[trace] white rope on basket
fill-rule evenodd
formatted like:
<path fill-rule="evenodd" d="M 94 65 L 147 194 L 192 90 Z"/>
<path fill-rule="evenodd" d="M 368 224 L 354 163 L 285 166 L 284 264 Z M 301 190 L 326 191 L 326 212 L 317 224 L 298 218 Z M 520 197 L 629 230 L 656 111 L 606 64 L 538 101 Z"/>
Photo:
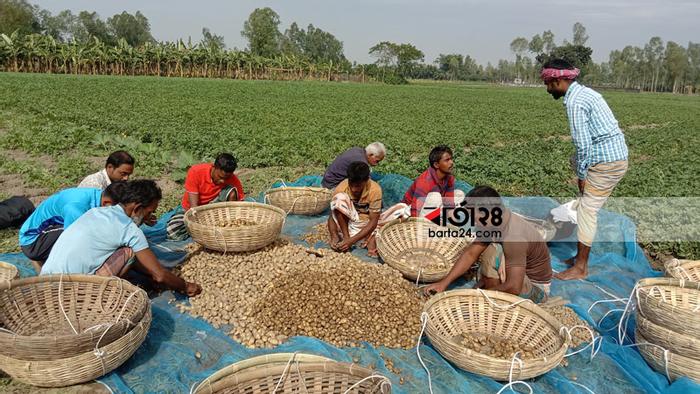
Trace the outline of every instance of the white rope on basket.
<path fill-rule="evenodd" d="M 525 385 L 529 390 L 529 394 L 533 394 L 533 390 L 531 386 L 527 383 L 523 381 L 519 380 L 513 381 L 513 371 L 516 360 L 518 363 L 521 370 L 523 366 L 523 362 L 518 356 L 521 352 L 516 352 L 513 356 L 511 361 L 511 365 L 509 371 L 509 382 L 500 389 L 496 394 L 501 394 L 505 389 L 509 388 L 513 391 L 515 391 L 511 388 L 517 384 Z"/>
<path fill-rule="evenodd" d="M 286 213 L 288 215 L 292 212 L 295 206 L 295 205 L 300 198 L 304 197 L 306 196 L 298 196 L 300 197 L 296 197 L 292 203 L 292 204 L 290 208 Z"/>
<path fill-rule="evenodd" d="M 640 342 L 642 343 L 637 343 L 626 345 L 621 346 L 624 347 L 632 347 L 647 346 L 651 346 L 656 347 L 662 350 L 663 350 L 664 362 L 664 367 L 667 379 L 668 379 L 669 383 L 673 381 L 671 380 L 668 367 L 668 359 L 669 351 L 661 346 L 652 343 L 646 342 Z"/>
<path fill-rule="evenodd" d="M 587 330 L 590 334 L 592 339 L 587 345 L 580 349 L 570 353 L 564 355 L 564 359 L 574 355 L 582 352 L 591 346 L 591 352 L 590 361 L 595 357 L 602 346 L 602 341 L 603 337 L 599 336 L 596 336 L 592 329 L 584 325 L 576 325 L 571 327 L 562 326 L 560 329 L 560 334 L 564 330 L 570 343 L 572 342 L 571 332 L 576 329 L 583 329 Z M 595 346 L 597 340 L 599 344 L 597 350 Z"/>
<path fill-rule="evenodd" d="M 493 301 L 483 289 L 477 289 L 481 294 L 481 295 L 485 297 L 491 306 L 498 310 L 507 310 L 512 308 L 522 303 L 527 302 L 534 303 L 532 300 L 528 299 L 522 299 L 510 304 L 508 304 L 500 305 Z"/>
<path fill-rule="evenodd" d="M 420 346 L 422 338 L 428 322 L 429 317 L 426 312 L 421 312 L 421 322 L 422 324 L 421 331 L 417 340 L 416 349 L 416 353 L 420 363 L 426 372 L 428 378 L 429 394 L 433 394 L 431 374 L 429 370 L 424 362 L 421 357 L 420 352 Z"/>
<path fill-rule="evenodd" d="M 95 345 L 93 353 L 96 356 L 100 359 L 103 372 L 102 376 L 106 374 L 106 367 L 104 361 L 104 357 L 108 354 L 103 350 L 99 349 L 99 345 L 101 341 L 108 331 L 115 325 L 119 322 L 128 304 L 132 297 L 138 293 L 138 291 L 134 291 L 126 300 L 123 305 L 121 310 L 115 322 L 109 325 L 107 329 L 101 335 Z"/>
<path fill-rule="evenodd" d="M 692 282 L 692 277 L 682 265 L 678 259 L 673 259 L 667 266 L 667 268 L 672 269 L 676 272 L 680 272 L 687 280 L 691 280 Z"/>
<path fill-rule="evenodd" d="M 295 364 L 296 370 L 299 377 L 299 380 L 301 383 L 305 393 L 308 394 L 308 389 L 306 386 L 306 382 L 303 376 L 299 367 L 299 361 L 297 360 L 296 359 Z"/>
<path fill-rule="evenodd" d="M 275 394 L 285 379 L 288 370 L 292 362 L 295 358 L 298 352 L 294 352 L 290 358 L 285 366 L 281 375 L 276 385 L 271 394 Z"/>
<path fill-rule="evenodd" d="M 279 379 L 277 384 L 273 390 L 271 394 L 275 394 L 284 380 L 286 374 L 292 362 L 295 361 L 297 372 L 303 385 L 305 392 L 309 393 L 304 380 L 302 378 L 301 373 L 299 369 L 299 364 L 298 360 L 294 360 L 298 352 L 294 352 L 286 364 L 282 374 Z M 211 384 L 210 377 L 208 377 L 202 381 L 198 383 L 193 384 L 190 390 L 190 394 L 194 394 L 204 383 Z"/>
<path fill-rule="evenodd" d="M 626 338 L 626 332 L 627 324 L 632 313 L 636 308 L 636 302 L 635 302 L 638 297 L 638 288 L 639 290 L 638 284 L 634 286 L 631 292 L 618 325 L 618 339 L 620 345 L 624 345 L 624 341 Z"/>
<path fill-rule="evenodd" d="M 391 390 L 392 384 L 390 380 L 385 376 L 377 374 L 373 374 L 371 375 L 366 377 L 362 379 L 355 383 L 346 390 L 345 390 L 343 394 L 348 394 L 351 390 L 365 382 L 365 381 L 373 379 L 381 379 L 380 387 L 382 387 L 387 384 L 389 385 L 389 393 Z M 382 391 L 383 393 L 383 388 Z"/>
<path fill-rule="evenodd" d="M 194 394 L 204 383 L 206 383 L 210 385 L 210 380 L 209 382 L 210 377 L 207 377 L 207 378 L 200 382 L 195 382 L 190 389 L 190 394 Z"/>
<path fill-rule="evenodd" d="M 0 327 L 0 331 L 6 332 L 13 335 L 17 335 L 14 332 L 8 329 L 6 329 L 2 327 Z"/>
<path fill-rule="evenodd" d="M 216 226 L 213 226 L 215 234 L 221 237 L 221 241 L 223 241 L 223 243 L 224 249 L 223 254 L 226 255 L 228 250 L 227 249 L 227 242 L 225 237 L 222 231 Z"/>
<path fill-rule="evenodd" d="M 270 186 L 264 193 L 263 198 L 263 202 L 266 204 L 270 204 L 269 201 L 269 194 L 270 190 L 275 189 L 277 189 L 273 187 L 275 183 L 279 182 L 283 183 L 281 187 L 288 187 L 284 180 L 280 178 L 279 178 L 275 180 L 274 180 Z"/>
<path fill-rule="evenodd" d="M 61 273 L 59 280 L 59 292 L 58 297 L 59 305 L 60 309 L 70 326 L 73 331 L 77 336 L 78 332 L 73 325 L 65 311 L 62 301 L 63 286 L 62 284 L 63 274 Z"/>

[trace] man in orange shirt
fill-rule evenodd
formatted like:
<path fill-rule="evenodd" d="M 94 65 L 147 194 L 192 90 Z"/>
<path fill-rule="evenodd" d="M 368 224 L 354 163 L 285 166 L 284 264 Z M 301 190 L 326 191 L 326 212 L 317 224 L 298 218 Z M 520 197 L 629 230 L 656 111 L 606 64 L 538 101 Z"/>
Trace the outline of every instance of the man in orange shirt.
<path fill-rule="evenodd" d="M 185 181 L 185 192 L 183 196 L 181 206 L 168 222 L 167 229 L 168 240 L 185 240 L 189 235 L 184 220 L 184 213 L 191 208 L 215 202 L 234 201 L 241 201 L 244 197 L 243 187 L 239 179 L 234 173 L 237 167 L 237 162 L 233 154 L 223 153 L 218 155 L 213 163 L 205 163 L 194 165 L 188 170 Z"/>

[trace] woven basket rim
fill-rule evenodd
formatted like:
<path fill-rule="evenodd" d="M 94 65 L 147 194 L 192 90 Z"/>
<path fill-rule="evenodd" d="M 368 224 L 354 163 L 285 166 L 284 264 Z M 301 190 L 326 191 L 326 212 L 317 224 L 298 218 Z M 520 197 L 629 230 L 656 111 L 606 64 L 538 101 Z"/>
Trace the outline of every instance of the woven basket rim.
<path fill-rule="evenodd" d="M 108 277 L 104 276 L 81 274 L 51 274 L 49 275 L 41 275 L 24 278 L 13 281 L 10 283 L 0 283 L 0 291 L 7 290 L 30 284 L 49 282 L 58 282 L 62 280 L 64 282 L 85 282 L 98 283 L 100 284 L 111 281 L 122 281 L 123 285 L 145 293 L 145 291 L 139 287 L 132 284 L 128 281 L 118 277 L 112 276 Z"/>
<path fill-rule="evenodd" d="M 424 304 L 423 312 L 428 314 L 428 324 L 430 324 L 430 311 L 432 307 L 446 299 L 451 298 L 477 297 L 485 299 L 481 292 L 483 291 L 492 301 L 504 301 L 510 304 L 524 300 L 523 298 L 507 293 L 498 291 L 478 289 L 456 289 L 443 292 L 433 296 Z M 565 352 L 568 347 L 568 337 L 562 333 L 561 328 L 565 326 L 545 310 L 533 302 L 527 300 L 511 308 L 505 309 L 502 312 L 507 312 L 515 308 L 523 308 L 531 312 L 543 320 L 555 331 L 557 336 L 562 340 L 560 345 L 556 353 Z M 488 360 L 499 361 L 504 361 L 504 359 L 494 357 L 478 352 L 473 353 L 478 357 L 482 357 Z M 527 359 L 528 362 L 536 362 L 539 360 L 546 360 L 547 357 Z"/>
<path fill-rule="evenodd" d="M 671 277 L 679 279 L 688 280 L 678 276 L 674 275 L 671 270 L 678 267 L 687 270 L 692 269 L 696 269 L 700 270 L 700 260 L 678 259 L 672 259 L 664 264 L 664 272 Z M 673 271 L 678 271 L 677 269 Z"/>
<path fill-rule="evenodd" d="M 281 187 L 272 188 L 265 192 L 267 195 L 284 191 L 309 191 L 317 193 L 328 194 L 332 194 L 333 192 L 332 190 L 321 187 L 309 186 L 283 186 Z"/>
<path fill-rule="evenodd" d="M 126 289 L 131 289 L 134 293 L 141 292 L 146 301 L 146 308 L 150 310 L 150 300 L 146 292 L 141 288 L 132 284 L 128 281 L 117 277 L 106 277 L 94 275 L 74 274 L 53 274 L 51 275 L 42 275 L 18 279 L 8 282 L 0 282 L 0 292 L 13 289 L 47 282 L 54 283 L 62 281 L 65 283 L 86 282 L 91 283 L 104 284 L 116 280 L 121 281 L 121 285 Z M 94 335 L 83 332 L 78 334 L 46 335 L 23 335 L 0 331 L 0 337 L 13 338 L 13 341 L 21 341 L 24 339 L 33 341 L 52 340 L 59 340 L 74 338 L 85 335 Z"/>
<path fill-rule="evenodd" d="M 190 218 L 198 213 L 212 210 L 232 207 L 233 208 L 244 207 L 264 209 L 271 210 L 281 215 L 283 219 L 286 218 L 286 212 L 280 208 L 273 205 L 256 202 L 244 201 L 230 201 L 226 202 L 212 203 L 192 208 L 185 212 L 184 219 L 190 225 L 194 224 L 204 227 L 221 227 L 219 226 L 203 225 Z M 250 225 L 245 227 L 265 226 L 267 224 L 257 224 Z"/>
<path fill-rule="evenodd" d="M 634 330 L 646 331 L 646 329 L 640 330 L 640 326 L 644 325 L 648 325 L 652 328 L 663 332 L 671 334 L 676 337 L 684 341 L 687 341 L 693 343 L 697 343 L 700 347 L 700 338 L 693 337 L 685 334 L 677 332 L 667 327 L 658 324 L 646 317 L 641 313 L 637 313 L 635 317 L 638 321 Z M 641 335 L 645 335 L 643 332 Z"/>
<path fill-rule="evenodd" d="M 338 373 L 342 373 L 358 377 L 360 376 L 364 377 L 372 375 L 374 372 L 370 369 L 354 363 L 341 362 L 332 360 L 326 361 L 317 361 L 303 362 L 299 364 L 299 369 L 308 369 L 319 372 Z M 239 370 L 236 374 L 239 378 L 238 381 L 243 382 L 247 380 L 246 378 L 272 375 L 277 376 L 281 376 L 281 372 L 287 368 L 286 363 L 279 362 L 272 365 L 259 365 L 253 366 Z"/>
<path fill-rule="evenodd" d="M 19 270 L 15 265 L 8 262 L 2 261 L 0 261 L 0 271 L 3 271 L 13 273 L 12 277 L 14 277 L 10 280 L 16 280 L 19 276 Z"/>
<path fill-rule="evenodd" d="M 287 361 L 274 362 L 270 365 L 262 364 L 242 369 L 235 373 L 226 376 L 207 386 L 210 393 L 212 388 L 217 388 L 217 391 L 223 388 L 215 386 L 222 386 L 226 388 L 235 387 L 271 377 L 276 378 L 283 376 L 284 371 L 288 369 Z M 290 369 L 286 376 L 291 376 L 295 375 L 297 369 L 303 373 L 315 372 L 332 376 L 351 376 L 357 379 L 358 382 L 363 379 L 375 374 L 372 370 L 354 363 L 339 362 L 332 360 L 326 361 L 317 361 L 303 362 L 299 363 L 297 367 Z M 385 380 L 379 377 L 377 377 L 372 380 L 384 382 Z M 371 381 L 365 382 L 371 385 Z M 347 384 L 352 385 L 349 381 Z M 206 388 L 203 392 L 207 392 Z"/>
<path fill-rule="evenodd" d="M 700 282 L 697 282 L 686 280 L 670 277 L 657 277 L 653 278 L 646 278 L 640 279 L 637 283 L 637 287 L 640 288 L 659 286 L 675 287 L 685 289 L 700 290 Z"/>
<path fill-rule="evenodd" d="M 238 373 L 246 369 L 274 363 L 287 363 L 295 353 L 272 353 L 270 354 L 262 355 L 244 359 L 226 366 L 216 371 L 209 376 L 198 383 L 194 392 L 197 393 L 201 392 L 203 384 L 206 382 L 212 384 L 232 374 Z M 296 353 L 295 360 L 303 363 L 321 361 L 333 361 L 332 359 L 321 356 L 303 353 Z"/>

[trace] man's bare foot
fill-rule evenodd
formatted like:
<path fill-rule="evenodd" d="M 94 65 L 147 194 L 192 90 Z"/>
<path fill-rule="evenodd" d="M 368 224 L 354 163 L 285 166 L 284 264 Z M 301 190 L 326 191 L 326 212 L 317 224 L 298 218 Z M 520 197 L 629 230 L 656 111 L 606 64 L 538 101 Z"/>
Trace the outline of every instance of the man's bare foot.
<path fill-rule="evenodd" d="M 377 249 L 371 250 L 368 249 L 367 255 L 370 257 L 378 257 L 378 253 Z"/>
<path fill-rule="evenodd" d="M 554 277 L 561 280 L 566 280 L 585 279 L 587 276 L 587 267 L 583 267 L 576 264 L 562 272 L 554 274 Z"/>
<path fill-rule="evenodd" d="M 565 260 L 564 259 L 563 263 L 570 266 L 573 266 L 575 263 L 576 256 L 573 257 Z"/>

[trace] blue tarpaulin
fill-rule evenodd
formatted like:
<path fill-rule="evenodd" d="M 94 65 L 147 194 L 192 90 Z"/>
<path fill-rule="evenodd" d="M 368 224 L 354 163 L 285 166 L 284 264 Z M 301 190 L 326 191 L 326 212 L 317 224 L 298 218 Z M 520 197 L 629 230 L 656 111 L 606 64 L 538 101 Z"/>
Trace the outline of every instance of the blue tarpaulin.
<path fill-rule="evenodd" d="M 272 352 L 299 352 L 315 354 L 346 362 L 359 361 L 391 379 L 395 393 L 428 393 L 428 378 L 416 355 L 416 350 L 377 348 L 365 343 L 363 347 L 339 348 L 314 338 L 296 337 L 273 349 L 247 349 L 205 321 L 179 312 L 175 304 L 188 301 L 184 296 L 167 291 L 152 299 L 153 322 L 145 342 L 126 363 L 100 380 L 117 393 L 169 392 L 188 393 L 192 386 L 222 367 L 249 357 Z M 685 377 L 670 384 L 664 375 L 651 370 L 635 347 L 622 347 L 615 341 L 620 313 L 614 313 L 604 323 L 600 333 L 604 338 L 600 351 L 591 362 L 588 350 L 570 357 L 568 367 L 560 366 L 546 374 L 528 381 L 536 393 L 599 393 L 679 393 L 700 392 L 700 386 Z M 553 281 L 552 296 L 560 296 L 570 301 L 569 306 L 593 326 L 609 309 L 625 307 L 620 304 L 600 304 L 588 314 L 589 307 L 597 300 L 627 297 L 638 279 L 660 275 L 650 267 L 643 252 L 636 243 L 634 223 L 626 217 L 602 211 L 599 220 L 599 230 L 591 255 L 588 280 L 582 281 Z M 495 393 L 504 383 L 458 369 L 447 361 L 424 339 L 421 348 L 421 355 L 431 373 L 433 392 L 438 393 Z M 165 239 L 165 225 L 172 212 L 161 217 L 157 225 L 151 228 L 144 228 L 154 251 L 167 266 L 172 267 L 184 261 L 186 254 L 183 249 L 187 242 L 170 242 Z M 507 200 L 507 204 L 515 211 L 534 217 L 544 218 L 559 203 L 549 198 L 532 197 Z M 385 207 L 398 202 L 412 181 L 402 176 L 372 174 L 382 187 Z M 324 216 L 309 217 L 288 216 L 282 233 L 296 242 L 315 225 L 325 220 Z M 566 266 L 561 262 L 575 254 L 575 239 L 550 244 L 554 270 L 563 270 Z M 22 277 L 34 275 L 30 262 L 21 254 L 4 254 L 0 259 L 18 265 Z M 302 186 L 320 186 L 320 176 L 307 176 L 287 185 Z M 392 359 L 394 369 L 401 370 L 401 377 L 387 370 L 384 359 Z M 467 192 L 472 186 L 458 181 L 457 186 Z M 355 250 L 354 254 L 366 259 L 365 252 Z M 620 233 L 624 241 L 606 242 L 607 238 L 620 240 Z M 627 330 L 633 332 L 632 322 Z M 614 231 L 616 237 L 608 237 Z M 459 287 L 469 286 L 462 282 Z"/>

